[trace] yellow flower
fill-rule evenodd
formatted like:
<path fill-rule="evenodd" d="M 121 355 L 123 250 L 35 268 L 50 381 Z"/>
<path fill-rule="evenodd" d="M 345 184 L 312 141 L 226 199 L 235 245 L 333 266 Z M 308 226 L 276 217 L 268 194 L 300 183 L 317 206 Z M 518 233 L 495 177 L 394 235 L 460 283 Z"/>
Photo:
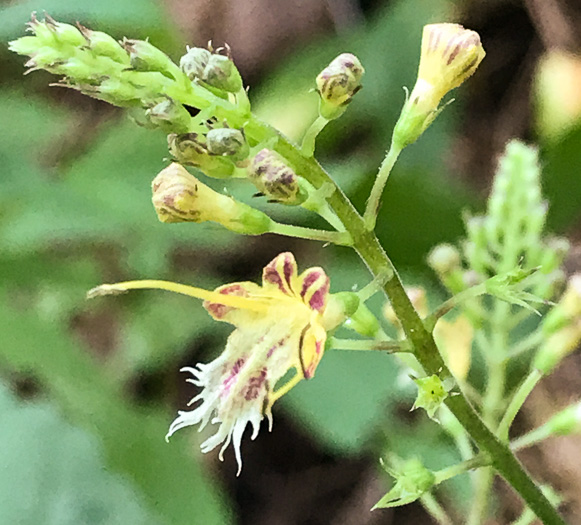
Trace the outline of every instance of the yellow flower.
<path fill-rule="evenodd" d="M 457 24 L 443 23 L 424 26 L 418 75 L 416 83 L 403 109 L 394 132 L 394 142 L 402 147 L 414 142 L 432 122 L 438 114 L 440 101 L 447 93 L 461 84 L 474 73 L 485 55 L 478 33 L 468 30 Z"/>
<path fill-rule="evenodd" d="M 439 319 L 434 330 L 434 336 L 448 367 L 449 367 L 455 377 L 462 381 L 466 380 L 471 364 L 471 359 L 472 345 L 474 334 L 474 329 L 467 317 L 463 315 L 459 315 L 454 321 L 448 321 L 444 319 Z"/>
<path fill-rule="evenodd" d="M 178 416 L 170 426 L 166 439 L 183 427 L 200 424 L 200 431 L 209 423 L 220 423 L 217 432 L 200 445 L 204 454 L 223 444 L 218 457 L 222 460 L 224 451 L 232 441 L 240 473 L 242 464 L 240 450 L 241 438 L 248 424 L 252 426 L 252 440 L 258 434 L 260 423 L 265 416 L 272 427 L 271 408 L 274 402 L 304 378 L 309 379 L 313 376 L 324 351 L 326 339 L 324 315 L 329 295 L 329 279 L 322 268 L 310 268 L 298 275 L 294 256 L 288 252 L 279 255 L 264 268 L 261 286 L 251 282 L 239 282 L 225 285 L 211 291 L 164 281 L 135 281 L 99 286 L 88 293 L 89 297 L 126 292 L 131 289 L 158 288 L 184 294 L 204 300 L 204 307 L 214 319 L 230 323 L 236 327 L 229 337 L 224 352 L 212 362 L 181 369 L 194 377 L 186 380 L 203 389 L 189 404 L 199 403 L 192 411 L 178 411 Z M 294 376 L 281 386 L 277 384 L 293 368 Z"/>

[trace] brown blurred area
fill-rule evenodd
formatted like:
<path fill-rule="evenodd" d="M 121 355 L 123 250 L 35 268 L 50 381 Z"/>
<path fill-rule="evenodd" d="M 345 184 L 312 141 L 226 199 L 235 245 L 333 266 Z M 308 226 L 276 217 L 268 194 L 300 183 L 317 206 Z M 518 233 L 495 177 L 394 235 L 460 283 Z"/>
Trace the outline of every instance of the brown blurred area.
<path fill-rule="evenodd" d="M 534 141 L 531 118 L 531 84 L 537 60 L 548 48 L 581 52 L 581 3 L 577 0 L 456 1 L 463 25 L 479 32 L 487 50 L 487 57 L 481 67 L 478 80 L 471 88 L 462 132 L 446 156 L 452 172 L 462 174 L 483 196 L 487 193 L 496 158 L 509 138 L 516 137 Z M 263 434 L 259 440 L 245 444 L 245 470 L 240 478 L 222 477 L 237 504 L 241 525 L 346 525 L 431 524 L 431 520 L 417 504 L 392 510 L 368 511 L 385 491 L 384 479 L 378 479 L 376 466 L 367 459 L 355 458 L 339 462 L 321 451 L 279 412 L 272 435 Z M 216 47 L 226 42 L 231 46 L 237 64 L 250 84 L 256 84 L 273 65 L 306 44 L 324 35 L 346 31 L 364 19 L 372 20 L 376 10 L 389 2 L 344 0 L 168 0 L 167 4 L 186 41 L 203 46 L 211 39 Z M 521 455 L 527 467 L 543 481 L 549 482 L 568 497 L 565 510 L 572 525 L 581 524 L 581 467 L 576 459 L 581 455 L 581 437 L 556 438 Z M 517 421 L 516 432 L 541 424 L 547 415 L 577 399 L 581 382 L 581 359 L 572 356 L 534 392 Z M 509 523 L 519 515 L 521 506 L 502 481 L 496 483 L 502 508 L 490 525 Z M 580 270 L 579 251 L 574 250 L 570 268 Z M 569 230 L 570 237 L 579 240 L 581 228 Z M 233 471 L 228 458 L 225 470 Z"/>

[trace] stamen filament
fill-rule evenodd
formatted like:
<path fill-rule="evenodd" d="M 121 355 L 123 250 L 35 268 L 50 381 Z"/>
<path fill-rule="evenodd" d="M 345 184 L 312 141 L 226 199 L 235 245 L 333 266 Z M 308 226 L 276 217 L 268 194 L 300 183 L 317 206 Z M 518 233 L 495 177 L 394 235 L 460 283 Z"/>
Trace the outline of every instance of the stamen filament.
<path fill-rule="evenodd" d="M 156 280 L 141 280 L 137 281 L 130 281 L 112 284 L 105 284 L 92 289 L 87 292 L 87 298 L 92 298 L 103 295 L 117 294 L 136 289 L 159 289 L 173 292 L 197 298 L 205 301 L 209 301 L 231 307 L 261 312 L 266 312 L 270 306 L 270 301 L 265 297 L 255 298 L 229 295 L 168 281 Z"/>

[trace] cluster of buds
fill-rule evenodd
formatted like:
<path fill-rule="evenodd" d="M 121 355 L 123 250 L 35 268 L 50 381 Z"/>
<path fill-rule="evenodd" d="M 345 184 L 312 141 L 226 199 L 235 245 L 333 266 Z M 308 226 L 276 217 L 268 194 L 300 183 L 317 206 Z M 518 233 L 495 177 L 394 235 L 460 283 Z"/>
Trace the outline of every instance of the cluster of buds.
<path fill-rule="evenodd" d="M 416 83 L 405 104 L 394 130 L 393 143 L 402 148 L 416 141 L 438 115 L 440 101 L 448 92 L 457 87 L 473 74 L 485 55 L 479 36 L 476 32 L 464 29 L 461 25 L 445 23 L 426 25 L 423 31 L 420 62 Z"/>
<path fill-rule="evenodd" d="M 316 81 L 317 90 L 320 96 L 320 102 L 319 111 L 321 116 L 328 120 L 335 119 L 342 115 L 345 110 L 347 105 L 351 102 L 354 96 L 361 88 L 361 80 L 364 73 L 364 69 L 356 56 L 349 53 L 343 53 L 337 57 L 317 76 Z"/>
<path fill-rule="evenodd" d="M 188 131 L 191 125 L 191 118 L 187 110 L 171 96 L 177 84 L 182 83 L 185 77 L 177 65 L 164 53 L 147 41 L 123 39 L 120 43 L 105 33 L 91 30 L 80 25 L 76 26 L 57 22 L 47 15 L 41 22 L 34 15 L 27 26 L 34 35 L 20 38 L 9 43 L 9 48 L 16 53 L 30 57 L 26 65 L 30 70 L 43 69 L 63 77 L 60 85 L 78 90 L 88 95 L 122 107 L 141 108 L 145 111 L 143 124 L 181 133 Z"/>
<path fill-rule="evenodd" d="M 170 154 L 181 164 L 197 167 L 207 175 L 216 178 L 229 178 L 235 174 L 235 167 L 244 161 L 249 156 L 249 147 L 242 130 L 225 127 L 210 129 L 205 135 L 197 133 L 173 134 L 168 135 L 168 146 Z"/>
<path fill-rule="evenodd" d="M 231 93 L 239 93 L 243 88 L 243 84 L 241 76 L 239 72 L 231 58 L 229 46 L 225 46 L 223 49 L 227 55 L 220 54 L 221 48 L 214 53 L 210 50 L 198 47 L 188 48 L 186 53 L 180 60 L 180 67 L 190 80 L 198 82 L 205 86 L 214 90 L 223 91 Z"/>
<path fill-rule="evenodd" d="M 160 221 L 169 223 L 188 222 L 199 223 L 209 221 L 217 222 L 233 232 L 252 235 L 259 235 L 270 231 L 271 220 L 267 215 L 231 197 L 218 193 L 198 180 L 179 164 L 173 163 L 159 173 L 152 183 L 153 196 L 152 201 Z"/>

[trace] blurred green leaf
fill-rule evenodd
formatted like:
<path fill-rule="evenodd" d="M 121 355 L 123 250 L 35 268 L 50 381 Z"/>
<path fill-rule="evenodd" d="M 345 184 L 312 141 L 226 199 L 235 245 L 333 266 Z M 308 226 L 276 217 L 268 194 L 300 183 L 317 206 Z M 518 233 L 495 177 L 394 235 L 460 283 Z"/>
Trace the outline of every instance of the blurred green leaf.
<path fill-rule="evenodd" d="M 43 401 L 25 403 L 14 398 L 6 387 L 0 382 L 0 407 L 3 423 L 0 429 L 0 440 L 2 444 L 0 455 L 0 471 L 11 474 L 0 476 L 0 507 L 2 511 L 2 522 L 7 524 L 80 525 L 152 525 L 162 523 L 147 513 L 138 495 L 127 481 L 105 469 L 100 445 L 94 437 L 71 425 L 61 417 L 50 403 Z"/>
<path fill-rule="evenodd" d="M 202 472 L 197 462 L 193 461 L 183 440 L 175 439 L 168 445 L 163 440 L 171 415 L 154 410 L 136 410 L 122 400 L 121 395 L 90 357 L 73 343 L 67 333 L 55 323 L 41 320 L 34 310 L 21 304 L 18 295 L 8 297 L 4 292 L 0 298 L 0 315 L 3 325 L 3 344 L 0 350 L 0 359 L 12 370 L 37 377 L 71 420 L 96 436 L 99 440 L 103 449 L 107 466 L 110 470 L 124 474 L 141 492 L 145 502 L 169 523 L 191 525 L 193 519 L 200 523 L 222 525 L 230 522 L 225 500 L 218 489 Z"/>

